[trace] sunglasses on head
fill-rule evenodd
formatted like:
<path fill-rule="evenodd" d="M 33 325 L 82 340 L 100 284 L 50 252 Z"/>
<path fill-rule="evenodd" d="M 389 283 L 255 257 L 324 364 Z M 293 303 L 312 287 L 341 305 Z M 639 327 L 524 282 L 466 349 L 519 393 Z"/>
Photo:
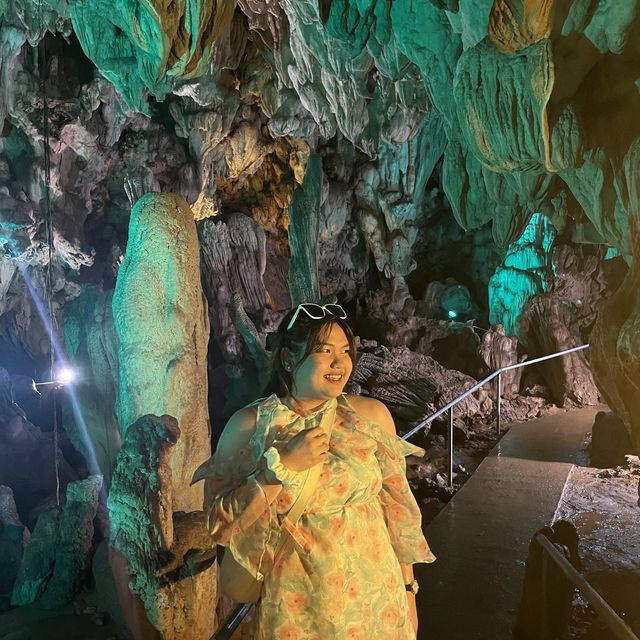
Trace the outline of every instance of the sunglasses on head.
<path fill-rule="evenodd" d="M 342 306 L 335 304 L 320 305 L 313 303 L 303 303 L 298 306 L 287 327 L 288 332 L 293 326 L 301 310 L 304 311 L 309 318 L 316 320 L 322 319 L 328 315 L 334 316 L 341 319 L 346 319 L 347 315 Z"/>

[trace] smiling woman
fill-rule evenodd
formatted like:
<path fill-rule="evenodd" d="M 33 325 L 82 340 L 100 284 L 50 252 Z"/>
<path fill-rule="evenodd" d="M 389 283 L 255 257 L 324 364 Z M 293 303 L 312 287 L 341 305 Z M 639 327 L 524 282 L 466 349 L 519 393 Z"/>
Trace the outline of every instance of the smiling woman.
<path fill-rule="evenodd" d="M 236 562 L 261 581 L 261 594 L 249 635 L 257 640 L 277 638 L 312 638 L 339 640 L 361 637 L 412 640 L 416 638 L 417 620 L 412 563 L 435 561 L 422 534 L 420 511 L 406 481 L 404 456 L 424 452 L 396 437 L 392 416 L 382 402 L 342 393 L 354 367 L 355 340 L 343 309 L 337 305 L 301 305 L 285 317 L 278 330 L 269 395 L 234 414 L 226 426 L 215 455 L 196 472 L 195 480 L 205 479 L 205 503 L 211 532 L 218 543 L 226 546 Z M 298 508 L 300 517 L 291 516 Z"/>

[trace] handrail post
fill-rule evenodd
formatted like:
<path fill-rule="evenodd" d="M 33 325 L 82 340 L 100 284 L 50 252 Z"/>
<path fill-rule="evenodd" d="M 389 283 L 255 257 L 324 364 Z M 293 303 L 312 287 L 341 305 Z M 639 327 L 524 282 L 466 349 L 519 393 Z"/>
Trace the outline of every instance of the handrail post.
<path fill-rule="evenodd" d="M 454 444 L 454 409 L 453 405 L 450 409 L 449 414 L 450 419 L 449 422 L 449 468 L 448 472 L 449 488 L 453 488 L 453 476 Z"/>
<path fill-rule="evenodd" d="M 633 631 L 626 623 L 611 607 L 593 587 L 580 572 L 576 570 L 568 560 L 544 534 L 538 533 L 534 538 L 543 549 L 543 555 L 548 555 L 557 567 L 572 584 L 575 588 L 579 589 L 596 612 L 607 625 L 617 640 L 639 640 Z"/>
<path fill-rule="evenodd" d="M 496 388 L 497 413 L 496 420 L 496 425 L 497 435 L 500 435 L 501 431 L 501 404 L 502 384 L 501 377 L 502 373 L 500 372 L 497 377 Z"/>

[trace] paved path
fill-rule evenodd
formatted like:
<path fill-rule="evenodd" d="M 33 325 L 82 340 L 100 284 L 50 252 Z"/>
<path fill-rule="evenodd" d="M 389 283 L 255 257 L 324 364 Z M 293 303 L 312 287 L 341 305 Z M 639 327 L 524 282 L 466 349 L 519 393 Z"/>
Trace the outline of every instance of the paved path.
<path fill-rule="evenodd" d="M 416 574 L 421 586 L 418 601 L 420 620 L 419 640 L 510 640 L 520 598 L 529 543 L 534 532 L 552 521 L 572 464 L 586 465 L 585 453 L 579 450 L 585 434 L 590 431 L 596 412 L 607 408 L 600 406 L 546 416 L 511 428 L 463 487 L 426 529 L 426 535 L 438 559 L 433 565 L 416 565 Z"/>

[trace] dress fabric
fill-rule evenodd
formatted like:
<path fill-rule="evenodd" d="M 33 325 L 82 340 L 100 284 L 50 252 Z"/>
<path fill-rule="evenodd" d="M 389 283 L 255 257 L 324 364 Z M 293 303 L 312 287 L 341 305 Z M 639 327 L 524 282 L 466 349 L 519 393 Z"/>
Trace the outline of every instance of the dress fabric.
<path fill-rule="evenodd" d="M 274 550 L 282 530 L 280 523 L 298 494 L 304 474 L 291 486 L 283 487 L 271 505 L 256 475 L 265 449 L 279 441 L 287 441 L 302 429 L 320 424 L 321 413 L 303 419 L 273 395 L 257 403 L 257 425 L 249 444 L 239 450 L 234 460 L 217 460 L 215 455 L 198 470 L 195 479 L 205 478 L 205 508 L 208 512 L 210 530 L 218 543 L 229 547 L 236 559 L 255 575 L 265 575 L 263 593 L 255 612 L 251 636 L 256 640 L 351 640 L 375 638 L 379 640 L 415 640 L 415 635 L 408 614 L 407 596 L 399 562 L 409 564 L 435 561 L 421 530 L 421 514 L 406 479 L 404 458 L 408 455 L 423 455 L 423 450 L 385 432 L 381 427 L 357 416 L 345 397 L 340 396 L 330 443 L 329 454 L 316 488 L 296 526 L 290 532 L 294 542 L 274 561 Z"/>

